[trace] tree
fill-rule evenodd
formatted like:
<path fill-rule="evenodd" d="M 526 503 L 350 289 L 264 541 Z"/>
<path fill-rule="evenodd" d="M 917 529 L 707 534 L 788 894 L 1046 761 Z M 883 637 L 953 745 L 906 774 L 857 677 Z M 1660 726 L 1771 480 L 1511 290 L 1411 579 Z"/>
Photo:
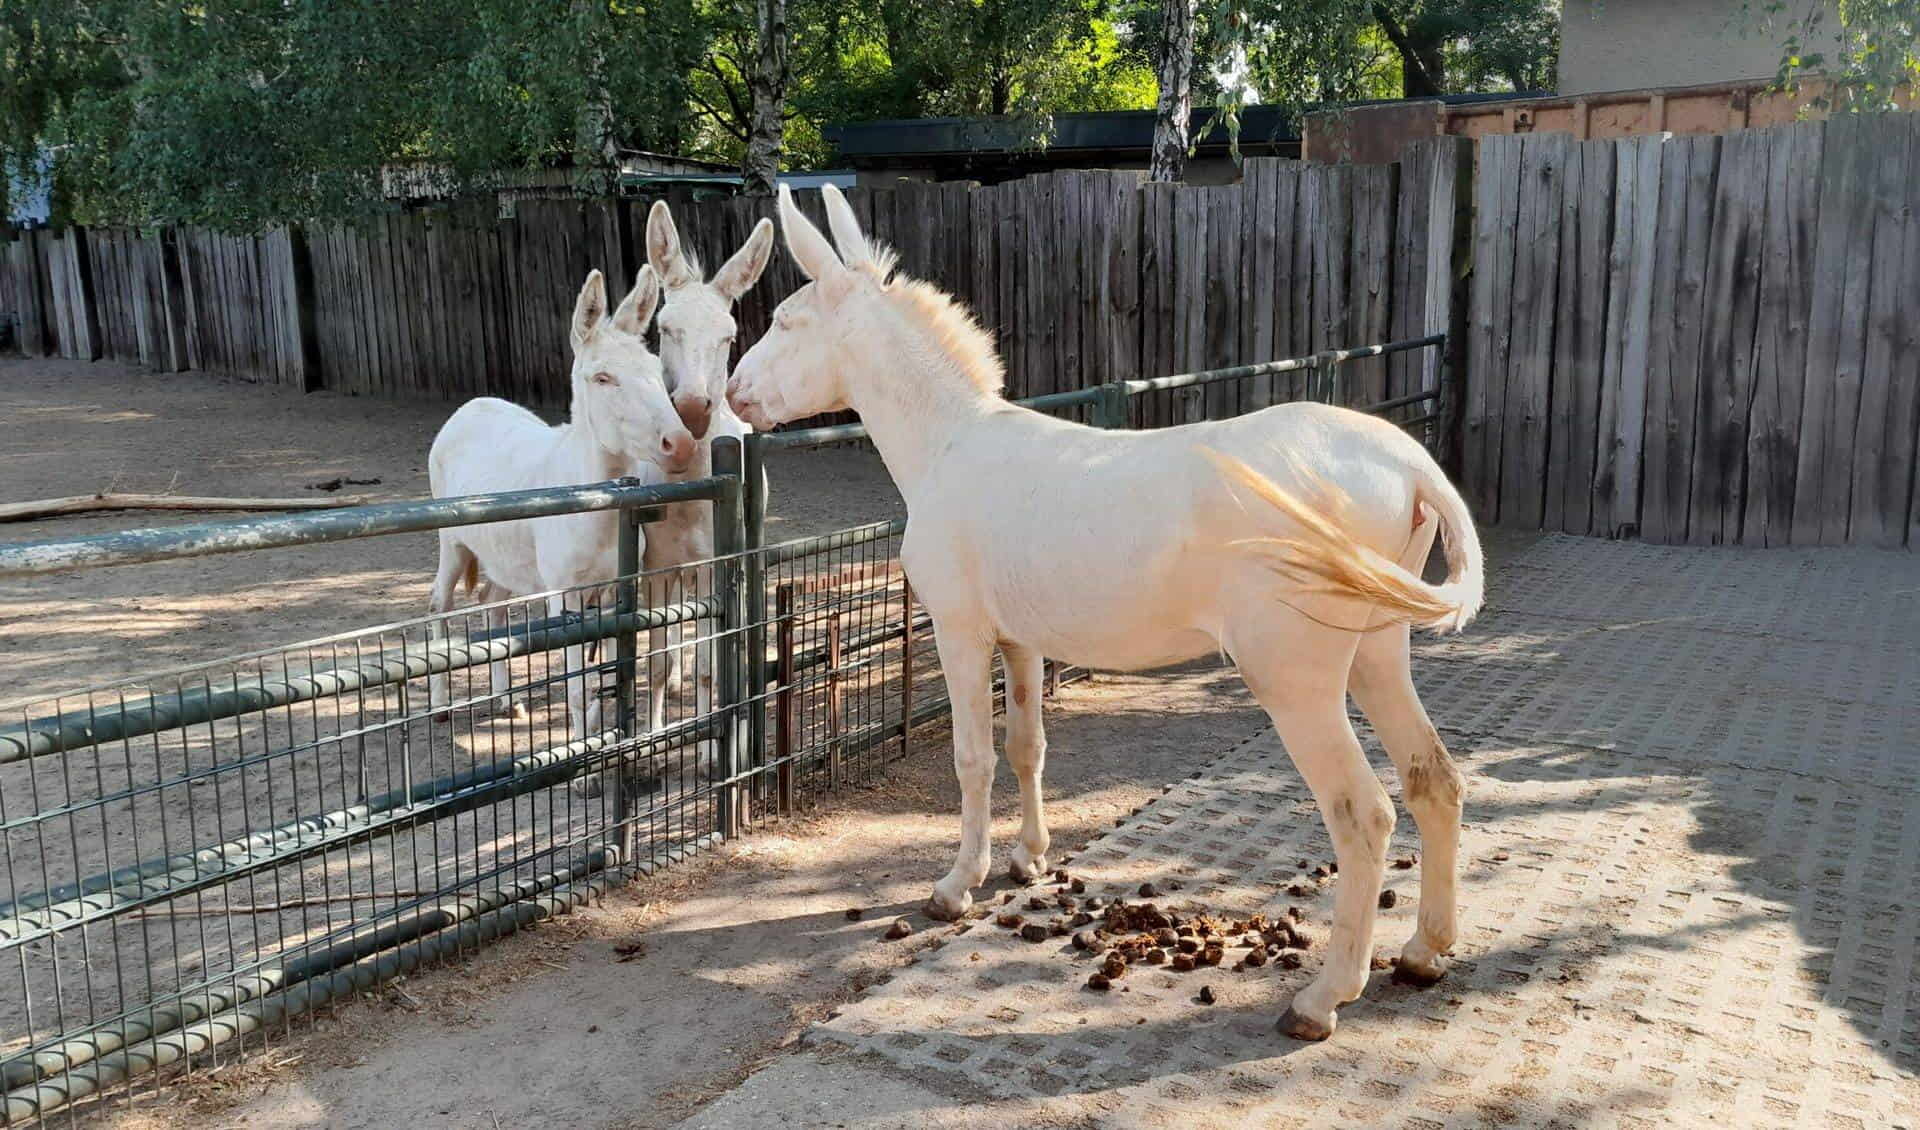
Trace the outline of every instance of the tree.
<path fill-rule="evenodd" d="M 195 223 L 249 231 L 291 219 L 355 215 L 383 206 L 382 169 L 396 162 L 420 160 L 444 170 L 451 187 L 483 185 L 506 169 L 562 164 L 604 188 L 613 147 L 678 149 L 686 135 L 685 80 L 699 46 L 690 0 L 648 0 L 647 7 L 594 0 L 471 0 L 447 8 L 421 0 L 204 0 L 193 5 L 156 5 L 135 0 L 8 0 L 0 16 L 0 155 L 16 171 L 50 153 L 62 220 Z"/>
<path fill-rule="evenodd" d="M 1163 0 L 1160 52 L 1156 72 L 1158 92 L 1149 177 L 1153 181 L 1178 181 L 1182 179 L 1189 145 L 1188 132 L 1192 101 L 1191 85 L 1194 57 L 1194 0 Z"/>
<path fill-rule="evenodd" d="M 1803 78 L 1817 74 L 1831 81 L 1831 89 L 1813 100 L 1819 107 L 1849 111 L 1878 112 L 1898 109 L 1897 95 L 1903 85 L 1911 92 L 1920 87 L 1920 0 L 1838 0 L 1834 4 L 1814 3 L 1798 15 L 1784 0 L 1769 0 L 1759 9 L 1762 30 L 1786 32 L 1776 83 L 1782 89 L 1797 90 Z"/>
<path fill-rule="evenodd" d="M 749 84 L 752 103 L 743 174 L 747 195 L 773 196 L 781 158 L 786 85 L 789 77 L 788 56 L 789 43 L 785 0 L 756 0 L 756 54 Z"/>

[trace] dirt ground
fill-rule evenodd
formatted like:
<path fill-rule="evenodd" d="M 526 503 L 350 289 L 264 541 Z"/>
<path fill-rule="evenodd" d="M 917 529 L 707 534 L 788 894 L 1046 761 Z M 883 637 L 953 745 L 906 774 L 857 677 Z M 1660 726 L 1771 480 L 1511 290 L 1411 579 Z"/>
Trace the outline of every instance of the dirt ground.
<path fill-rule="evenodd" d="M 112 491 L 238 496 L 320 497 L 310 484 L 345 478 L 380 480 L 374 485 L 341 487 L 375 502 L 429 496 L 425 459 L 434 434 L 454 407 L 445 403 L 380 401 L 323 393 L 306 395 L 202 373 L 154 374 L 115 364 L 0 358 L 0 419 L 9 423 L 0 445 L 0 499 L 11 501 Z M 0 580 L 0 659 L 6 671 L 0 704 L 59 693 L 159 668 L 296 641 L 423 614 L 435 563 L 436 536 L 415 534 L 22 579 Z M 786 455 L 775 464 L 768 540 L 779 540 L 903 514 L 897 495 L 872 454 L 851 448 Z M 239 515 L 115 512 L 0 525 L 0 540 L 26 541 L 200 522 Z"/>
<path fill-rule="evenodd" d="M 782 1052 L 810 1024 L 897 969 L 936 935 L 916 910 L 950 860 L 958 800 L 942 729 L 924 730 L 881 786 L 832 796 L 815 810 L 611 896 L 604 905 L 534 929 L 467 960 L 410 977 L 377 995 L 335 1010 L 245 1063 L 193 1074 L 88 1118 L 109 1126 L 492 1126 L 516 1124 L 658 1127 L 686 1117 Z M 151 375 L 112 365 L 0 360 L 0 414 L 15 424 L 0 450 L 0 500 L 111 490 L 304 496 L 310 483 L 338 477 L 381 480 L 358 490 L 377 500 L 425 495 L 424 452 L 451 406 L 298 394 L 199 374 Z M 423 608 L 433 561 L 433 538 L 422 534 L 0 583 L 0 701 L 13 701 L 153 669 L 415 615 Z M 1232 672 L 1208 663 L 1170 674 L 1102 677 L 1067 688 L 1048 711 L 1051 748 L 1047 787 L 1057 855 L 1066 855 L 1264 722 Z M 788 455 L 773 467 L 770 541 L 899 515 L 900 503 L 871 453 L 841 450 Z M 202 516 L 114 514 L 11 525 L 0 539 L 28 540 L 206 519 Z M 1003 773 L 995 798 L 995 840 L 1004 846 L 1018 824 L 1011 777 Z M 912 913 L 923 929 L 902 943 L 879 939 L 892 917 Z M 1493 543 L 1496 561 L 1520 542 Z"/>

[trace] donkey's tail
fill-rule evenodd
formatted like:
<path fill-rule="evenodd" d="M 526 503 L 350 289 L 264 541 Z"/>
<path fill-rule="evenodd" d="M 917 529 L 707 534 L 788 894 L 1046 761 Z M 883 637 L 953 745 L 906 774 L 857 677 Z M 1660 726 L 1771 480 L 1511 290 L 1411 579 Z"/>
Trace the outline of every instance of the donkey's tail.
<path fill-rule="evenodd" d="M 1228 480 L 1241 485 L 1296 525 L 1298 537 L 1255 537 L 1237 543 L 1265 557 L 1274 570 L 1296 580 L 1321 582 L 1322 590 L 1354 597 L 1387 611 L 1393 619 L 1439 631 L 1459 631 L 1478 613 L 1484 598 L 1484 565 L 1481 547 L 1464 499 L 1430 460 L 1416 468 L 1415 507 L 1424 502 L 1435 511 L 1440 522 L 1449 574 L 1446 583 L 1432 584 L 1353 538 L 1343 520 L 1351 502 L 1344 492 L 1307 468 L 1295 467 L 1295 477 L 1313 486 L 1321 505 L 1310 505 L 1239 459 L 1211 450 L 1207 452 Z"/>

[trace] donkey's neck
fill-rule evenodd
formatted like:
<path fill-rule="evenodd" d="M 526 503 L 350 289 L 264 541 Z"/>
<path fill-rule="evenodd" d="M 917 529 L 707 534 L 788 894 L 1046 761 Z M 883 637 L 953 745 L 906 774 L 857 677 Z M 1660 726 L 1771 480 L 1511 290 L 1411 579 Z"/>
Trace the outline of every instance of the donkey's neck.
<path fill-rule="evenodd" d="M 576 394 L 571 404 L 568 421 L 556 427 L 556 453 L 574 469 L 589 476 L 584 482 L 604 481 L 625 475 L 628 461 L 624 455 L 607 451 L 599 442 L 589 418 L 590 410 L 584 398 Z"/>
<path fill-rule="evenodd" d="M 878 324 L 856 360 L 846 368 L 848 406 L 858 412 L 902 496 L 911 504 L 917 489 L 960 432 L 1005 403 L 1000 397 L 981 388 L 947 349 L 943 349 L 926 329 L 888 308 L 876 320 Z"/>

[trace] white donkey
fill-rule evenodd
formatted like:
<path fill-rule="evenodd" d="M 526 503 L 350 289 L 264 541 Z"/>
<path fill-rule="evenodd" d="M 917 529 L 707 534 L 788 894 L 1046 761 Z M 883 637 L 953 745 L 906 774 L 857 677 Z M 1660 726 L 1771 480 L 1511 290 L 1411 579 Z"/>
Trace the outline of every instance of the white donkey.
<path fill-rule="evenodd" d="M 1484 593 L 1481 551 L 1464 502 L 1422 446 L 1387 422 L 1320 404 L 1286 404 L 1234 419 L 1145 432 L 1097 430 L 1016 407 L 1000 397 L 1003 373 L 989 337 L 952 299 L 926 284 L 891 276 L 891 257 L 864 238 L 842 196 L 824 191 L 838 253 L 782 192 L 778 207 L 787 245 L 810 282 L 780 304 L 769 332 L 739 362 L 728 389 L 734 408 L 755 425 L 848 408 L 859 412 L 909 508 L 901 561 L 932 617 L 953 706 L 954 758 L 963 798 L 958 862 L 934 887 L 929 912 L 948 919 L 964 913 L 989 870 L 989 799 L 995 764 L 989 666 L 997 645 L 1008 671 L 1007 753 L 1019 781 L 1023 822 L 1011 861 L 1016 879 L 1043 873 L 1049 841 L 1040 794 L 1045 745 L 1040 716 L 1042 655 L 1100 669 L 1144 669 L 1225 651 L 1258 697 L 1316 798 L 1336 850 L 1340 871 L 1331 940 L 1321 974 L 1297 995 L 1279 1025 L 1296 1038 L 1321 1039 L 1334 1032 L 1337 1006 L 1360 996 L 1368 976 L 1375 909 L 1395 807 L 1368 765 L 1344 707 L 1349 691 L 1368 714 L 1398 770 L 1425 848 L 1418 930 L 1400 954 L 1402 976 L 1429 982 L 1443 975 L 1455 932 L 1455 865 L 1463 783 L 1410 681 L 1407 622 L 1457 629 L 1476 613 Z M 1418 578 L 1437 526 L 1445 530 L 1450 581 L 1435 587 Z"/>
<path fill-rule="evenodd" d="M 731 308 L 759 279 L 771 258 L 774 234 L 772 221 L 761 219 L 745 242 L 709 280 L 703 280 L 700 264 L 683 251 L 668 205 L 663 200 L 652 205 L 645 230 L 649 269 L 662 281 L 665 296 L 659 317 L 660 357 L 674 408 L 698 442 L 691 464 L 682 471 L 669 473 L 648 462 L 635 467 L 633 475 L 654 482 L 705 477 L 712 473 L 711 442 L 719 436 L 740 438 L 751 431 L 727 405 L 724 396 L 731 350 L 738 329 Z M 649 571 L 649 599 L 656 607 L 694 594 L 675 592 L 677 585 L 691 579 L 672 572 L 673 567 L 709 560 L 713 556 L 714 536 L 711 503 L 672 504 L 648 529 L 643 566 Z M 660 631 L 650 640 L 649 723 L 657 731 L 664 723 L 666 690 L 679 683 L 681 648 L 668 649 L 667 632 Z M 713 679 L 712 664 L 696 662 L 696 708 L 701 716 L 711 712 Z"/>
<path fill-rule="evenodd" d="M 591 272 L 577 299 L 570 326 L 572 399 L 569 423 L 552 427 L 524 408 L 496 398 L 477 398 L 460 407 L 437 434 L 429 455 L 430 485 L 436 497 L 599 482 L 620 477 L 641 462 L 668 474 L 685 471 L 693 461 L 696 443 L 670 404 L 659 358 L 647 349 L 643 336 L 658 304 L 660 288 L 653 270 L 643 268 L 634 288 L 609 319 L 605 280 L 598 270 Z M 589 593 L 579 587 L 608 581 L 617 574 L 617 512 L 599 512 L 441 529 L 439 567 L 430 598 L 431 612 L 449 610 L 458 583 L 478 590 L 482 573 L 489 595 L 528 594 L 559 589 L 575 590 L 548 598 L 550 615 L 584 611 Z M 566 680 L 572 733 L 576 739 L 598 732 L 601 710 L 597 695 L 589 704 L 585 675 Z M 430 699 L 437 708 L 447 703 L 447 677 L 442 673 L 430 681 Z M 564 670 L 570 674 L 583 669 L 583 647 L 565 648 Z M 507 686 L 504 664 L 495 664 L 493 684 L 496 693 Z"/>

